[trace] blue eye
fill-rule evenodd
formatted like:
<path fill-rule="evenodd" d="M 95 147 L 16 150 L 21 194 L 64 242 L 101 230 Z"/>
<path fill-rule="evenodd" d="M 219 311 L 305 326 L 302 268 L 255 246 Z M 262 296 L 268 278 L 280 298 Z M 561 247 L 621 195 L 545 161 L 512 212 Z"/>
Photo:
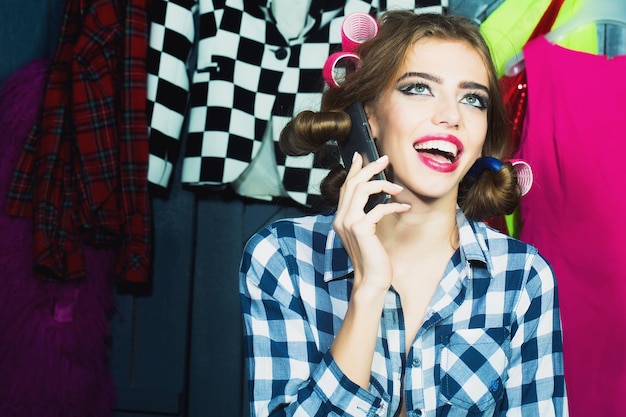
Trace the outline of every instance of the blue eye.
<path fill-rule="evenodd" d="M 398 90 L 405 94 L 414 95 L 432 95 L 430 88 L 427 84 L 421 83 L 413 83 L 405 85 L 399 87 Z"/>
<path fill-rule="evenodd" d="M 479 94 L 469 94 L 465 96 L 464 96 L 461 102 L 470 105 L 479 109 L 483 110 L 487 108 L 488 100 L 488 99 Z"/>
<path fill-rule="evenodd" d="M 486 97 L 484 97 L 480 94 L 471 93 L 465 96 L 461 99 L 461 103 L 469 104 L 469 105 L 478 109 L 485 110 L 489 101 Z"/>

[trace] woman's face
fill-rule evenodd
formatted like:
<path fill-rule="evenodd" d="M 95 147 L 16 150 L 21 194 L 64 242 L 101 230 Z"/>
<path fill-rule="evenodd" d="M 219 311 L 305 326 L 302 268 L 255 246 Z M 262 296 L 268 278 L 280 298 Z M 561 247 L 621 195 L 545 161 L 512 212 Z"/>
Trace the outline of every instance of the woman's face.
<path fill-rule="evenodd" d="M 408 191 L 425 199 L 434 199 L 448 198 L 456 202 L 458 184 L 481 153 L 487 130 L 487 106 L 489 98 L 487 70 L 478 52 L 465 42 L 434 39 L 424 39 L 415 43 L 392 83 L 377 103 L 366 107 L 369 123 L 381 154 L 388 154 L 393 172 L 393 181 L 403 186 Z"/>

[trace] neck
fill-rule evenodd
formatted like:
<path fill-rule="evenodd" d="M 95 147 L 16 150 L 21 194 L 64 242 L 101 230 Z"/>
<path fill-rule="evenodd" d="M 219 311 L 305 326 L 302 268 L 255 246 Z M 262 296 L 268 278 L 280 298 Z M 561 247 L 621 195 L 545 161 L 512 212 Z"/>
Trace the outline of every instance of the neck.
<path fill-rule="evenodd" d="M 435 252 L 455 250 L 459 247 L 458 236 L 458 230 L 456 222 L 456 210 L 454 206 L 450 210 L 419 210 L 414 208 L 408 212 L 394 215 L 385 216 L 377 225 L 377 234 L 389 253 L 401 254 L 405 252 L 409 256 L 415 257 L 417 253 L 426 257 Z"/>

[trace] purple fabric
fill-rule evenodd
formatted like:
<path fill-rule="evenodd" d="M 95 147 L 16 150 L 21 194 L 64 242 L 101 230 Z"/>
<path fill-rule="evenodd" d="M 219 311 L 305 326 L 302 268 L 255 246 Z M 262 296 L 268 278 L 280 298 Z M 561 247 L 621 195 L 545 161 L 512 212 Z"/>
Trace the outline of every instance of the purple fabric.
<path fill-rule="evenodd" d="M 50 62 L 42 59 L 34 61 L 7 78 L 0 89 L 0 213 L 0 417 L 110 417 L 114 403 L 114 387 L 108 366 L 109 318 L 113 308 L 112 270 L 113 266 L 113 254 L 109 251 L 84 248 L 87 280 L 69 283 L 47 282 L 36 279 L 33 270 L 33 258 L 32 225 L 29 219 L 8 217 L 5 208 L 9 184 L 26 137 L 38 118 Z"/>

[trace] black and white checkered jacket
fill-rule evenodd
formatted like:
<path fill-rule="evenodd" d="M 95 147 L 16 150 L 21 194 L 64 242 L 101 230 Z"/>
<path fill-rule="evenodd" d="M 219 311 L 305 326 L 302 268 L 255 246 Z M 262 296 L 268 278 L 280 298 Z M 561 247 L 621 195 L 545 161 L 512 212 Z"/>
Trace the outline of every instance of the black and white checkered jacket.
<path fill-rule="evenodd" d="M 375 15 L 390 8 L 412 8 L 419 12 L 429 11 L 443 13 L 442 1 L 372 0 L 313 0 L 309 11 L 307 31 L 297 39 L 285 39 L 276 26 L 268 0 L 156 0 L 151 18 L 148 70 L 148 116 L 150 134 L 149 182 L 166 189 L 170 184 L 174 165 L 178 158 L 184 125 L 187 131 L 181 180 L 185 185 L 206 186 L 223 186 L 236 180 L 258 154 L 265 132 L 271 127 L 277 171 L 284 188 L 291 199 L 303 205 L 312 205 L 319 196 L 318 186 L 329 170 L 312 155 L 297 157 L 284 156 L 278 149 L 277 143 L 280 130 L 295 113 L 305 109 L 319 109 L 323 89 L 322 68 L 329 54 L 340 49 L 341 24 L 346 15 L 359 11 Z"/>

